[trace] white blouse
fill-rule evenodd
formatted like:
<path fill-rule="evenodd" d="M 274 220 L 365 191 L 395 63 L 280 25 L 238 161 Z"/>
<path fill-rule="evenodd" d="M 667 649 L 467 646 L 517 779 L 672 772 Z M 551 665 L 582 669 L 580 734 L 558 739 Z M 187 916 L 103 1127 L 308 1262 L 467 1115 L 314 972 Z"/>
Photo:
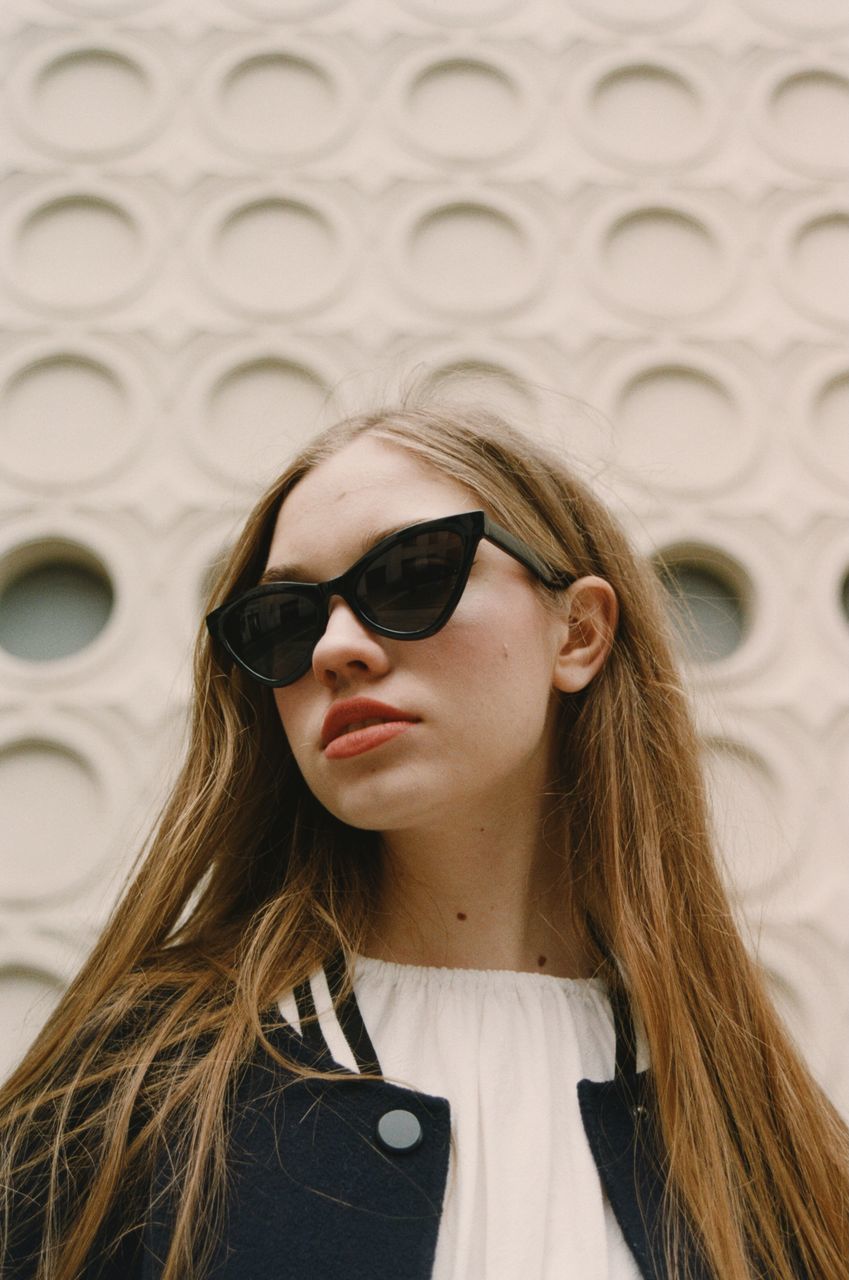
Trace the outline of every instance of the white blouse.
<path fill-rule="evenodd" d="M 584 1131 L 576 1094 L 579 1079 L 608 1080 L 614 1076 L 615 1036 L 612 1012 L 603 981 L 499 970 L 475 970 L 401 965 L 359 956 L 354 968 L 354 992 L 385 1077 L 394 1083 L 449 1100 L 452 1120 L 452 1149 L 433 1274 L 434 1280 L 637 1280 L 640 1274 L 607 1201 Z M 335 1060 L 355 1071 L 358 1067 L 333 1011 L 325 974 L 321 969 L 310 980 L 320 1025 Z M 291 992 L 280 1000 L 281 1015 L 299 1031 L 298 1011 Z M 638 1034 L 638 1069 L 645 1067 L 645 1048 Z"/>

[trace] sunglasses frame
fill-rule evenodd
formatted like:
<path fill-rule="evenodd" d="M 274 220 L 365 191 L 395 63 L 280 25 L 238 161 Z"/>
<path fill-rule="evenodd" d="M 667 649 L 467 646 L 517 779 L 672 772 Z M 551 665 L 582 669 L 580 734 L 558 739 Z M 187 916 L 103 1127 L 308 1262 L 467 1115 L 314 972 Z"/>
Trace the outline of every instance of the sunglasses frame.
<path fill-rule="evenodd" d="M 483 511 L 477 510 L 415 523 L 382 538 L 339 577 L 320 583 L 277 582 L 255 587 L 212 611 L 205 619 L 211 637 L 219 643 L 240 668 L 253 679 L 269 687 L 284 687 L 295 682 L 308 671 L 312 661 L 312 653 L 296 674 L 284 679 L 271 679 L 256 672 L 240 658 L 227 641 L 224 631 L 225 620 L 248 601 L 285 591 L 318 602 L 316 644 L 327 626 L 331 596 L 340 596 L 359 620 L 372 632 L 392 639 L 405 640 L 424 639 L 438 632 L 449 620 L 463 595 L 480 541 L 485 538 L 529 569 L 544 585 L 552 589 L 563 589 L 576 580 L 574 575 L 562 574 L 552 576 L 544 563 L 528 545 L 495 522 Z M 360 574 L 393 545 L 411 534 L 443 529 L 459 534 L 463 540 L 462 559 L 455 586 L 446 604 L 436 621 L 414 632 L 393 630 L 378 623 L 364 613 L 354 593 Z"/>

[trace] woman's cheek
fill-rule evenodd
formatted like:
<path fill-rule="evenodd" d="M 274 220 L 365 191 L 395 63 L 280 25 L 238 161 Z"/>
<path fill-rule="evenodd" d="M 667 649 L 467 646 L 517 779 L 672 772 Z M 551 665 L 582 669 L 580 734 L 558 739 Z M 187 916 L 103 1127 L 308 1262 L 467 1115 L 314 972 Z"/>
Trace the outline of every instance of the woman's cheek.
<path fill-rule="evenodd" d="M 311 755 L 314 755 L 317 744 L 313 743 L 304 726 L 304 722 L 287 707 L 285 719 L 278 701 L 277 708 L 281 726 L 281 749 L 285 752 L 288 748 L 307 783 L 312 790 L 311 769 Z"/>

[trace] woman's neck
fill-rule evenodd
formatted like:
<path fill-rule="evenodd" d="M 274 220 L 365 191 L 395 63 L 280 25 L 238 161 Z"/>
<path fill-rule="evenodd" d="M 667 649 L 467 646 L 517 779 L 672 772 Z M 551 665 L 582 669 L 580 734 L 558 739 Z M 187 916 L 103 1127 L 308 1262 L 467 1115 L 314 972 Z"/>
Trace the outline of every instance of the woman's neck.
<path fill-rule="evenodd" d="M 592 973 L 585 941 L 572 922 L 563 854 L 532 840 L 521 822 L 506 822 L 502 820 L 466 822 L 451 831 L 385 833 L 381 893 L 364 950 L 367 956 L 399 963 L 456 968 L 497 969 L 544 973 L 562 977 L 587 977 Z"/>

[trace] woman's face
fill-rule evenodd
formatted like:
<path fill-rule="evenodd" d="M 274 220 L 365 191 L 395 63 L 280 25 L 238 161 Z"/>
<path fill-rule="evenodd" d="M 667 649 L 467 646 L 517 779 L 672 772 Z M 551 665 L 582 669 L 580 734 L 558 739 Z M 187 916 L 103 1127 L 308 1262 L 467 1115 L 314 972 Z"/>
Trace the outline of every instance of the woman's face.
<path fill-rule="evenodd" d="M 399 641 L 370 632 L 339 597 L 331 599 L 328 627 L 316 646 L 311 669 L 291 685 L 274 690 L 277 709 L 292 752 L 309 787 L 322 804 L 344 822 L 363 829 L 390 831 L 466 819 L 475 812 L 537 796 L 547 780 L 549 744 L 554 723 L 553 671 L 564 628 L 541 604 L 528 569 L 483 539 L 459 605 L 443 629 L 424 640 Z M 309 473 L 288 496 L 279 513 L 266 566 L 298 565 L 307 581 L 329 580 L 349 568 L 388 528 L 480 508 L 482 502 L 467 488 L 433 469 L 402 448 L 363 435 Z M 366 697 L 385 703 L 415 719 L 409 728 L 356 755 L 328 754 L 321 741 L 327 710 L 352 697 Z"/>

